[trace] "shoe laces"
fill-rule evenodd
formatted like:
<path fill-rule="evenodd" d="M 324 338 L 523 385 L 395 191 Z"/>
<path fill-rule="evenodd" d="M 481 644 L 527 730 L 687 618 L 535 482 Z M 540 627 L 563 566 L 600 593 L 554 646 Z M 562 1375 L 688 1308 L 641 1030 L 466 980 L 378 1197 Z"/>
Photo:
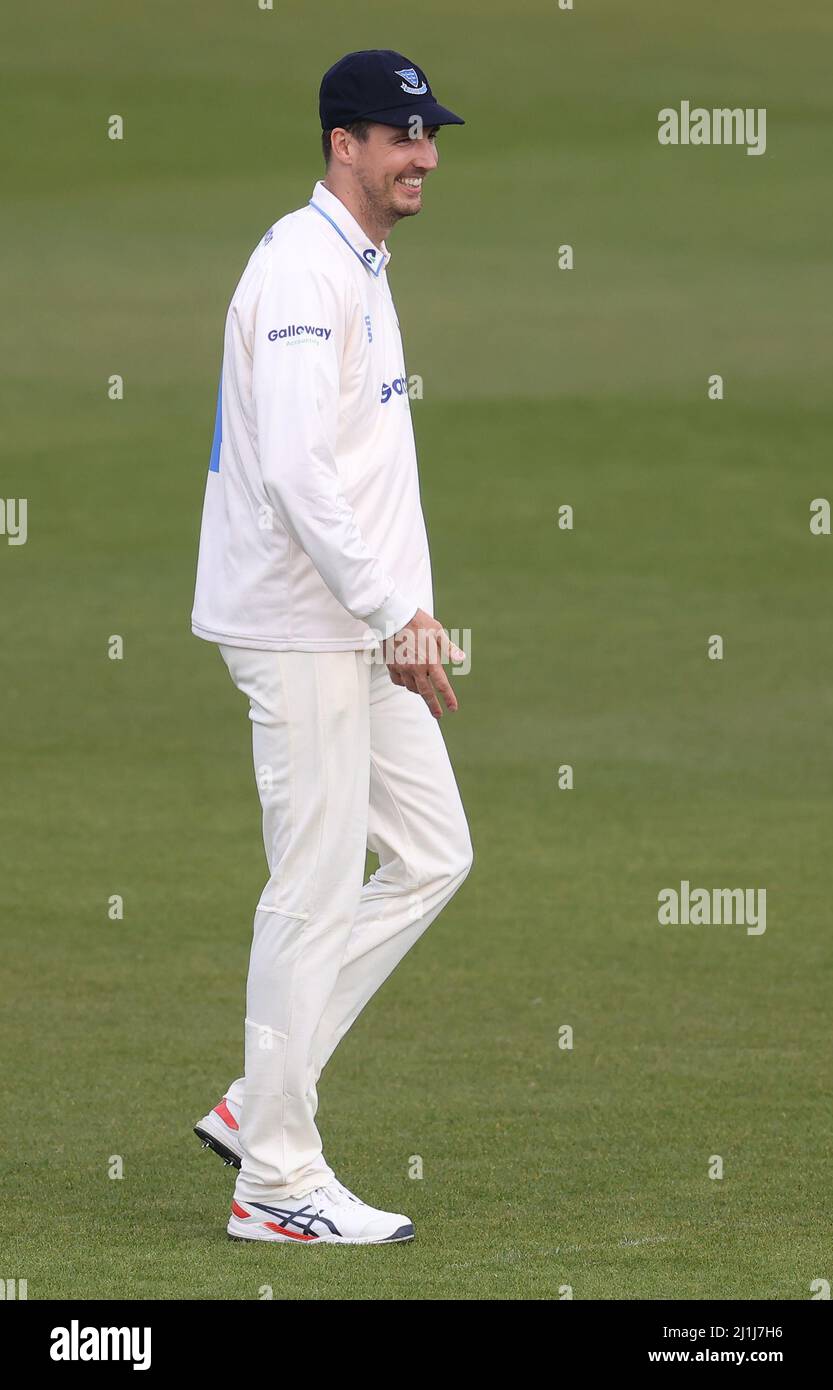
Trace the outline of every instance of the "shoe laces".
<path fill-rule="evenodd" d="M 326 1184 L 314 1189 L 309 1195 L 320 1216 L 319 1199 L 327 1200 L 337 1203 L 342 1202 L 345 1198 L 361 1204 L 361 1200 L 337 1179 L 333 1178 Z"/>

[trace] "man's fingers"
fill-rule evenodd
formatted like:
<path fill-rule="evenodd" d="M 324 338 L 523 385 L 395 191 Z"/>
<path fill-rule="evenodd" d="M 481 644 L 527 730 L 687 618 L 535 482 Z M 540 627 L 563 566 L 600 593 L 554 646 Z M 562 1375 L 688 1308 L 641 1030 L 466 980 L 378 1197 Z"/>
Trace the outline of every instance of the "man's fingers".
<path fill-rule="evenodd" d="M 449 661 L 458 663 L 466 660 L 466 654 L 461 648 L 451 641 L 449 635 L 444 628 L 440 630 L 441 634 L 439 642 L 439 660 L 444 663 Z M 431 658 L 428 659 L 430 665 Z"/>
<path fill-rule="evenodd" d="M 388 672 L 393 683 L 404 687 L 423 698 L 436 718 L 441 718 L 443 713 L 438 697 L 438 691 L 449 711 L 456 712 L 459 706 L 455 692 L 441 665 L 432 665 L 427 672 L 424 668 L 409 668 L 388 664 Z"/>
<path fill-rule="evenodd" d="M 431 668 L 430 673 L 431 679 L 449 710 L 456 711 L 458 707 L 458 702 L 453 688 L 442 666 L 438 665 Z"/>
<path fill-rule="evenodd" d="M 425 700 L 435 718 L 442 718 L 442 710 L 431 682 L 426 674 L 421 672 L 416 675 L 416 680 L 418 691 Z"/>
<path fill-rule="evenodd" d="M 465 652 L 450 640 L 450 636 L 444 628 L 438 628 L 431 635 L 431 640 L 428 645 L 426 656 L 427 663 L 430 667 L 438 662 L 442 663 L 453 662 L 458 663 L 466 659 Z"/>
<path fill-rule="evenodd" d="M 389 639 L 385 645 L 385 659 L 393 682 L 421 696 L 425 701 L 435 718 L 441 718 L 443 713 L 440 697 L 449 711 L 456 712 L 459 707 L 455 692 L 444 670 L 444 663 L 459 663 L 466 660 L 466 653 L 453 642 L 441 624 L 433 622 L 413 628 L 408 624 L 396 636 L 397 640 Z"/>
<path fill-rule="evenodd" d="M 431 666 L 429 673 L 420 672 L 417 676 L 417 683 L 420 693 L 425 700 L 435 717 L 440 718 L 444 714 L 437 695 L 441 696 L 447 708 L 451 711 L 457 711 L 458 704 L 454 690 L 440 665 Z"/>
<path fill-rule="evenodd" d="M 451 645 L 449 637 L 444 628 L 440 627 L 431 634 L 431 640 L 428 645 L 425 659 L 429 667 L 433 667 L 435 664 L 450 661 L 450 651 Z"/>

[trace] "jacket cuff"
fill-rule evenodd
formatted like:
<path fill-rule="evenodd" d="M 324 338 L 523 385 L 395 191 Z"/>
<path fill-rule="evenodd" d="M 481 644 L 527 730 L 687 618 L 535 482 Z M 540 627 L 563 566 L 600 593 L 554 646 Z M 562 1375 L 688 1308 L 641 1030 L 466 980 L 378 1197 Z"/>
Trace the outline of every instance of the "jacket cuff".
<path fill-rule="evenodd" d="M 394 588 L 383 603 L 378 609 L 362 618 L 380 642 L 392 636 L 402 628 L 418 612 L 418 605 Z"/>

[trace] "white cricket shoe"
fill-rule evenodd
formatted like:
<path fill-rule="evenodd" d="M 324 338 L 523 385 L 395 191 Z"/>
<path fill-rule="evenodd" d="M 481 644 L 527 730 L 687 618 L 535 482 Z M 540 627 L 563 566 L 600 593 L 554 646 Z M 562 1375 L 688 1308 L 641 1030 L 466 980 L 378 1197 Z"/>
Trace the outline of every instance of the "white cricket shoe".
<path fill-rule="evenodd" d="M 227 1228 L 228 1235 L 237 1240 L 291 1242 L 311 1244 L 330 1243 L 352 1244 L 401 1242 L 413 1239 L 415 1232 L 411 1221 L 406 1215 L 378 1210 L 366 1204 L 335 1179 L 300 1197 L 291 1197 L 268 1204 L 232 1199 L 232 1212 Z"/>
<path fill-rule="evenodd" d="M 194 1132 L 201 1139 L 204 1148 L 209 1147 L 223 1159 L 225 1164 L 239 1169 L 241 1165 L 242 1151 L 239 1135 L 239 1126 L 241 1107 L 224 1097 L 219 1104 L 194 1126 Z"/>

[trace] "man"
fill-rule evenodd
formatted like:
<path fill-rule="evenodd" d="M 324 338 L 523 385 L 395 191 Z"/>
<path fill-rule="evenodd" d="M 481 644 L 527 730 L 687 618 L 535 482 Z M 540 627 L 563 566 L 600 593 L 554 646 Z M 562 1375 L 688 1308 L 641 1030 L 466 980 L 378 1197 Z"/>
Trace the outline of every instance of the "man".
<path fill-rule="evenodd" d="M 438 720 L 458 703 L 441 661 L 463 658 L 433 614 L 432 582 L 399 326 L 386 278 L 387 236 L 396 222 L 421 210 L 423 181 L 439 162 L 434 140 L 439 126 L 464 122 L 435 101 L 423 71 L 396 52 L 384 50 L 349 53 L 325 74 L 319 94 L 327 177 L 316 183 L 309 205 L 278 220 L 252 255 L 229 306 L 214 440 L 206 483 L 192 631 L 217 645 L 236 685 L 247 696 L 270 877 L 256 909 L 246 997 L 245 1073 L 194 1129 L 204 1142 L 239 1169 L 228 1232 L 236 1239 L 377 1244 L 414 1238 L 408 1216 L 374 1209 L 343 1186 L 325 1160 L 315 1120 L 319 1073 L 366 1003 L 459 887 L 473 862 L 469 830 Z M 379 868 L 363 886 L 366 847 L 379 855 Z"/>

